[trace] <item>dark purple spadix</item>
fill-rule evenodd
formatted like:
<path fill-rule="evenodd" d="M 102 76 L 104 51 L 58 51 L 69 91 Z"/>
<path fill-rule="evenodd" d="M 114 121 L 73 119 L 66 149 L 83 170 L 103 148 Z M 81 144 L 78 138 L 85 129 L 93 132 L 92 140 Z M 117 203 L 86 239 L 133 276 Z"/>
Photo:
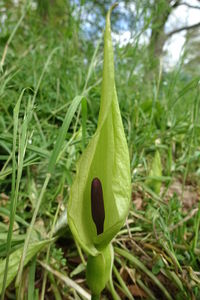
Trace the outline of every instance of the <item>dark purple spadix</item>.
<path fill-rule="evenodd" d="M 101 182 L 98 178 L 94 178 L 92 181 L 91 188 L 91 205 L 92 217 L 94 222 L 96 226 L 97 231 L 97 235 L 103 233 L 105 216 L 104 204 L 103 197 L 103 192 Z"/>

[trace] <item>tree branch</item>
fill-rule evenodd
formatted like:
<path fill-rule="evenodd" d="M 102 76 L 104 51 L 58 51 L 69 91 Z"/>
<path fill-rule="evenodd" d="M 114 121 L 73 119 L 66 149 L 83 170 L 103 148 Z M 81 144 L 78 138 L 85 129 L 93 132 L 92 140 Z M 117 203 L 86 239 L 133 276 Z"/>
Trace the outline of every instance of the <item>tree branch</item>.
<path fill-rule="evenodd" d="M 172 35 L 180 32 L 185 30 L 189 30 L 200 27 L 200 22 L 189 26 L 184 26 L 180 28 L 178 28 L 174 30 L 173 30 L 170 32 L 166 34 L 167 38 L 171 37 Z"/>
<path fill-rule="evenodd" d="M 180 0 L 176 0 L 178 1 L 174 1 L 176 2 L 171 6 L 173 9 L 180 5 Z"/>
<path fill-rule="evenodd" d="M 191 5 L 185 2 L 183 2 L 178 5 L 179 6 L 183 5 L 188 7 L 189 8 L 196 9 L 200 9 L 200 6 Z"/>

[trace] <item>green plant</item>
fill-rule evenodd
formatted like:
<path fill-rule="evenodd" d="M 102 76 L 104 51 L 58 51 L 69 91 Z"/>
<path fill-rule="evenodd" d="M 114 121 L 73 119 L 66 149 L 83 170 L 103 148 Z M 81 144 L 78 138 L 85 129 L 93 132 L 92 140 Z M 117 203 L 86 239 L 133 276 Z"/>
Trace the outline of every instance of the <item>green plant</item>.
<path fill-rule="evenodd" d="M 89 254 L 86 274 L 88 284 L 92 292 L 94 299 L 98 298 L 109 278 L 111 273 L 113 256 L 112 253 L 111 241 L 122 226 L 128 213 L 131 187 L 129 154 L 120 113 L 115 85 L 114 72 L 114 61 L 111 37 L 110 20 L 110 14 L 113 7 L 107 13 L 104 41 L 104 56 L 103 77 L 100 109 L 97 129 L 93 137 L 84 152 L 78 164 L 76 176 L 72 188 L 68 208 L 68 215 L 69 225 L 75 238 L 85 251 Z"/>
<path fill-rule="evenodd" d="M 63 252 L 61 248 L 57 248 L 55 246 L 52 250 L 51 258 L 52 262 L 52 264 L 54 268 L 59 270 L 61 266 L 66 266 L 66 260 L 63 256 L 64 253 Z"/>
<path fill-rule="evenodd" d="M 159 195 L 160 194 L 161 184 L 161 179 L 160 181 L 162 174 L 162 167 L 160 154 L 158 150 L 156 150 L 152 163 L 151 168 L 149 174 L 149 176 L 146 181 L 146 185 L 154 192 Z"/>

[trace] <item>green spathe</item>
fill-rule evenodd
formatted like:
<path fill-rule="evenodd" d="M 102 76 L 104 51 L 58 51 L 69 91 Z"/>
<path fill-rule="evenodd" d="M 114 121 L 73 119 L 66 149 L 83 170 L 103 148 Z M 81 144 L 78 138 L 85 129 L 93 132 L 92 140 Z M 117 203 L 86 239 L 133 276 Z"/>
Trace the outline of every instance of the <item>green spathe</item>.
<path fill-rule="evenodd" d="M 96 256 L 89 255 L 88 258 L 86 272 L 86 280 L 89 287 L 93 295 L 100 295 L 101 291 L 103 290 L 111 275 L 112 268 L 114 255 L 113 254 L 113 249 L 111 244 L 110 244 Z"/>
<path fill-rule="evenodd" d="M 88 145 L 81 157 L 78 163 L 76 176 L 72 186 L 71 191 L 68 208 L 68 215 L 69 225 L 75 238 L 88 253 L 93 256 L 98 255 L 101 250 L 105 248 L 117 233 L 123 224 L 128 213 L 130 198 L 131 187 L 129 154 L 120 113 L 115 85 L 114 72 L 114 62 L 110 24 L 110 14 L 111 10 L 109 10 L 106 20 L 106 27 L 104 37 L 104 54 L 103 77 L 101 95 L 100 109 L 97 130 Z M 100 180 L 102 185 L 105 213 L 104 229 L 102 234 L 97 235 L 96 227 L 92 219 L 91 206 L 91 186 L 92 180 L 97 177 Z"/>
<path fill-rule="evenodd" d="M 161 182 L 160 178 L 162 175 L 162 165 L 159 151 L 157 149 L 156 151 L 152 162 L 151 169 L 149 175 L 150 178 L 147 178 L 146 183 L 155 193 L 159 195 L 160 194 L 161 186 L 162 182 Z"/>

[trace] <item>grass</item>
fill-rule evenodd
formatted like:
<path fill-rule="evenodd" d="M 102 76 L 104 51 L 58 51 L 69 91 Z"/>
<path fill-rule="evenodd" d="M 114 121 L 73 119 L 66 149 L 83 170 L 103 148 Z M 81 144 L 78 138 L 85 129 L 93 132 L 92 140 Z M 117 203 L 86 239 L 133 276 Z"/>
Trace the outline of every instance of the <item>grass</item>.
<path fill-rule="evenodd" d="M 102 40 L 94 47 L 92 42 L 80 36 L 78 46 L 74 26 L 70 27 L 71 32 L 48 24 L 44 25 L 40 16 L 29 9 L 13 20 L 14 13 L 19 14 L 17 7 L 13 7 L 1 35 L 0 49 L 2 66 L 0 86 L 0 166 L 0 280 L 1 298 L 10 299 L 17 294 L 19 299 L 38 299 L 42 292 L 43 299 L 90 299 L 85 279 L 85 261 L 87 257 L 75 243 L 66 224 L 65 212 L 76 163 L 96 128 L 100 97 L 102 57 Z M 200 211 L 198 202 L 199 198 L 200 129 L 199 124 L 200 113 L 199 78 L 188 73 L 184 66 L 183 60 L 171 71 L 160 70 L 159 78 L 152 81 L 145 81 L 144 65 L 146 49 L 137 43 L 121 48 L 115 45 L 116 74 L 116 83 L 122 116 L 130 152 L 133 188 L 132 203 L 127 221 L 113 242 L 115 250 L 115 265 L 112 278 L 103 294 L 105 299 L 181 299 L 199 299 L 200 291 L 199 256 L 200 252 L 199 229 Z M 147 184 L 154 154 L 158 148 L 160 154 L 163 169 L 161 178 L 151 177 L 151 180 L 161 180 L 162 186 L 160 194 L 155 193 Z M 173 190 L 173 185 L 178 186 L 177 190 Z"/>

